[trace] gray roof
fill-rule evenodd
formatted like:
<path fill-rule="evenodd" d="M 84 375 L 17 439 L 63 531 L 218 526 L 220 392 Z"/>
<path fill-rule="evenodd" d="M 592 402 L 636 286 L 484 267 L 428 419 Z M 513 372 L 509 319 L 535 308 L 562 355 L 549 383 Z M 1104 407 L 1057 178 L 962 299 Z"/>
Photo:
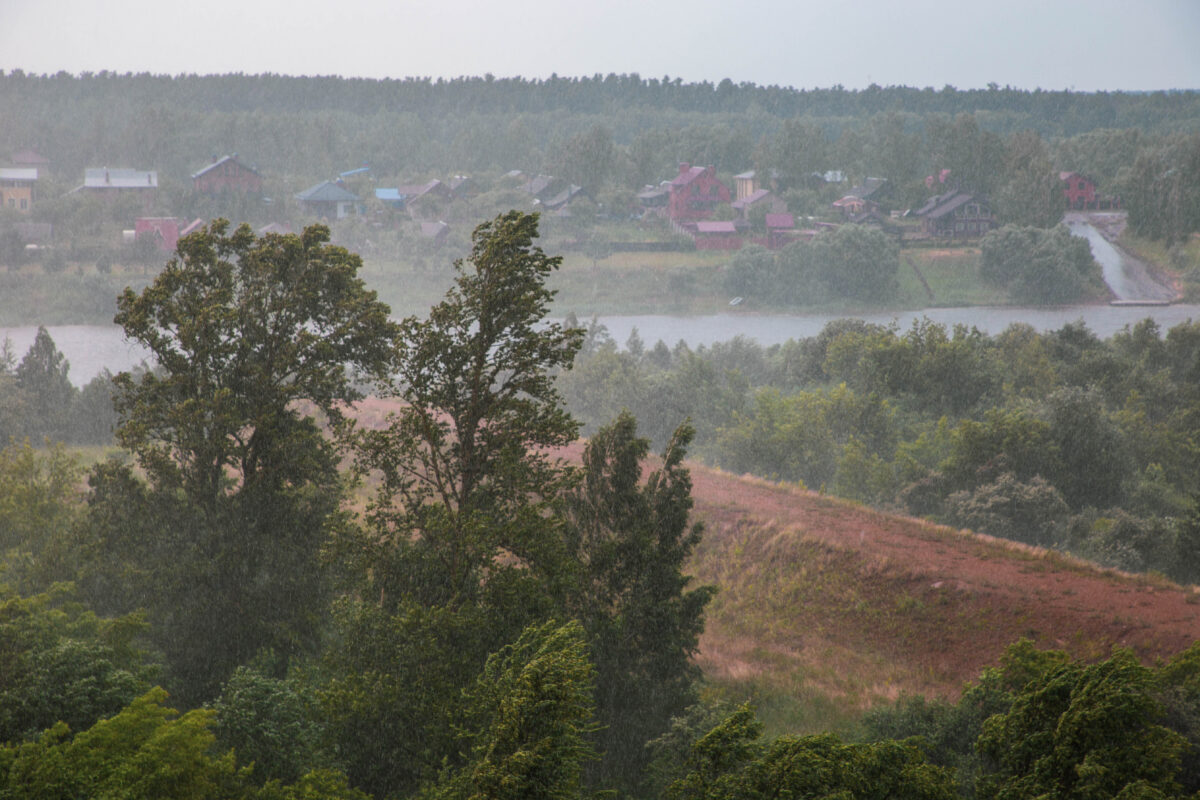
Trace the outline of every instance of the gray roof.
<path fill-rule="evenodd" d="M 330 181 L 324 181 L 296 195 L 296 199 L 305 202 L 325 202 L 329 203 L 344 202 L 357 202 L 359 198 L 352 193 Z"/>
<path fill-rule="evenodd" d="M 257 170 L 244 164 L 238 160 L 236 153 L 232 155 L 227 155 L 217 160 L 200 170 L 192 174 L 193 179 L 197 178 L 214 169 L 229 162 L 237 163 L 241 167 L 255 174 L 259 174 Z"/>
<path fill-rule="evenodd" d="M 937 219 L 975 199 L 971 193 L 954 190 L 943 194 L 935 196 L 914 213 L 918 216 L 926 216 L 933 219 Z"/>
<path fill-rule="evenodd" d="M 143 189 L 158 188 L 157 172 L 126 168 L 113 168 L 102 167 L 85 169 L 85 177 L 83 188 L 90 189 Z"/>
<path fill-rule="evenodd" d="M 22 168 L 15 167 L 11 168 L 0 168 L 0 180 L 11 181 L 25 181 L 32 182 L 38 180 L 38 172 L 37 168 Z"/>

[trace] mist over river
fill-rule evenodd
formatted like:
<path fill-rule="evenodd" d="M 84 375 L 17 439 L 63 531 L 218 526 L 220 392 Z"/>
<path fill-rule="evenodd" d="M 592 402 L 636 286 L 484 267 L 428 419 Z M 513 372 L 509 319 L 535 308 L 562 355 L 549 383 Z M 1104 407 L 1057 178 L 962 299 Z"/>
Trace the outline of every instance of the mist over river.
<path fill-rule="evenodd" d="M 702 316 L 639 315 L 605 316 L 596 318 L 622 347 L 635 327 L 647 347 L 661 339 L 673 347 L 680 339 L 693 348 L 743 336 L 767 345 L 814 336 L 831 321 L 851 315 L 881 325 L 894 324 L 904 331 L 922 316 L 949 327 L 961 323 L 993 336 L 1014 323 L 1025 322 L 1039 331 L 1055 330 L 1080 319 L 1099 337 L 1105 338 L 1148 317 L 1155 319 L 1163 332 L 1178 324 L 1200 318 L 1200 305 L 1177 305 L 1150 307 L 1096 305 L 1030 308 L 1009 306 L 938 308 L 900 312 L 881 312 L 857 315 L 835 314 L 786 315 L 739 312 Z M 46 328 L 70 364 L 70 379 L 80 387 L 105 369 L 116 372 L 137 367 L 149 356 L 140 346 L 127 342 L 120 327 L 112 325 L 65 325 Z M 36 335 L 36 326 L 0 328 L 0 341 L 7 337 L 18 361 L 30 347 Z"/>

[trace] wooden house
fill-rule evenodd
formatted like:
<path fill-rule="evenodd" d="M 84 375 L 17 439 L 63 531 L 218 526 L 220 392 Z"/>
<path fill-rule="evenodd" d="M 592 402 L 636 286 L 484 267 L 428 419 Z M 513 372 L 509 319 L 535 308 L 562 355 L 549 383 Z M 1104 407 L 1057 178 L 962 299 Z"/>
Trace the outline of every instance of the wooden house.
<path fill-rule="evenodd" d="M 759 207 L 765 207 L 769 213 L 781 213 L 786 212 L 786 203 L 780 198 L 767 189 L 758 189 L 744 197 L 735 200 L 730 204 L 740 218 L 747 219 L 752 208 Z"/>
<path fill-rule="evenodd" d="M 996 221 L 986 200 L 969 192 L 958 190 L 951 190 L 945 193 L 933 197 L 914 214 L 922 219 L 922 228 L 925 233 L 932 236 L 955 238 L 971 238 L 981 236 L 996 226 Z"/>
<path fill-rule="evenodd" d="M 263 189 L 263 180 L 261 174 L 255 169 L 238 160 L 238 153 L 219 158 L 213 157 L 212 163 L 191 175 L 194 190 L 199 193 L 211 195 L 218 195 L 224 192 L 244 194 L 260 194 Z"/>
<path fill-rule="evenodd" d="M 765 220 L 767 232 L 767 247 L 771 249 L 778 249 L 784 247 L 795 239 L 796 230 L 795 217 L 789 213 L 766 213 Z"/>
<path fill-rule="evenodd" d="M 134 238 L 139 240 L 148 237 L 155 240 L 160 251 L 167 252 L 173 252 L 181 235 L 180 228 L 180 220 L 173 217 L 140 217 L 135 220 L 134 231 Z"/>
<path fill-rule="evenodd" d="M 20 213 L 29 213 L 33 205 L 35 197 L 35 186 L 38 179 L 38 169 L 34 167 L 12 167 L 10 168 L 0 168 L 0 206 Z"/>
<path fill-rule="evenodd" d="M 678 175 L 669 184 L 668 217 L 674 221 L 679 222 L 711 219 L 717 206 L 730 203 L 730 192 L 728 187 L 716 178 L 715 167 L 710 165 L 705 167 L 693 166 L 685 162 L 680 164 Z"/>
<path fill-rule="evenodd" d="M 140 170 L 136 169 L 99 167 L 100 168 L 86 168 L 83 184 L 72 191 L 98 197 L 108 202 L 115 201 L 117 197 L 133 195 L 139 198 L 144 208 L 149 209 L 153 204 L 158 190 L 158 177 L 156 171 Z"/>
<path fill-rule="evenodd" d="M 735 223 L 731 221 L 698 221 L 692 224 L 694 228 L 693 239 L 698 250 L 736 250 L 742 247 L 743 241 Z"/>
<path fill-rule="evenodd" d="M 296 198 L 304 209 L 318 217 L 330 219 L 341 219 L 356 213 L 359 197 L 332 181 L 324 181 L 296 195 Z"/>

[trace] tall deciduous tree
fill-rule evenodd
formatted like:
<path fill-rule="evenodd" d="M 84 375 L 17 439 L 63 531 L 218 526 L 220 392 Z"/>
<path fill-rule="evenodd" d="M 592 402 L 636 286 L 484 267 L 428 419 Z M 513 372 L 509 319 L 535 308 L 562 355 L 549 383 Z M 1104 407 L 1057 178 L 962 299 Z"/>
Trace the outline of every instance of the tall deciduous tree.
<path fill-rule="evenodd" d="M 693 432 L 689 426 L 681 426 L 662 455 L 663 465 L 641 484 L 642 466 L 650 442 L 636 436 L 636 421 L 626 411 L 589 441 L 584 454 L 584 481 L 570 497 L 569 548 L 579 564 L 580 573 L 571 612 L 583 622 L 592 641 L 597 670 L 598 746 L 604 756 L 596 772 L 598 785 L 635 793 L 650 755 L 644 744 L 664 731 L 672 717 L 681 714 L 694 699 L 693 682 L 699 672 L 691 661 L 703 628 L 703 611 L 715 589 L 706 586 L 688 589 L 689 579 L 683 572 L 684 563 L 700 539 L 701 527 L 688 521 L 692 505 L 690 476 L 682 461 Z"/>
<path fill-rule="evenodd" d="M 424 320 L 409 317 L 400 324 L 395 392 L 405 403 L 385 431 L 369 432 L 362 440 L 363 463 L 383 476 L 372 514 L 381 547 L 372 577 L 381 592 L 395 596 L 410 594 L 423 603 L 454 603 L 477 596 L 485 571 L 497 568 L 501 554 L 537 572 L 549 567 L 547 504 L 564 488 L 570 474 L 549 449 L 566 445 L 577 437 L 578 425 L 566 410 L 553 381 L 555 371 L 570 366 L 582 340 L 582 330 L 545 322 L 552 294 L 544 282 L 561 261 L 536 247 L 538 215 L 511 211 L 481 225 L 473 232 L 473 247 L 467 262 L 456 261 L 457 283 Z M 436 577 L 418 565 L 436 566 Z"/>
<path fill-rule="evenodd" d="M 118 606 L 147 604 L 185 700 L 208 696 L 234 667 L 264 647 L 291 654 L 313 637 L 315 613 L 325 598 L 316 556 L 341 497 L 336 450 L 306 409 L 318 408 L 335 424 L 342 420 L 341 405 L 359 397 L 352 369 L 379 376 L 389 367 L 395 330 L 386 307 L 361 283 L 359 257 L 328 243 L 328 228 L 313 225 L 298 235 L 256 237 L 245 224 L 231 232 L 226 221 L 222 220 L 180 241 L 177 255 L 141 295 L 125 290 L 116 319 L 128 336 L 151 351 L 158 368 L 137 378 L 125 372 L 117 377 L 120 443 L 132 450 L 149 479 L 149 493 L 138 488 L 128 470 L 109 466 L 93 475 L 92 542 L 113 570 L 127 570 L 114 599 Z"/>

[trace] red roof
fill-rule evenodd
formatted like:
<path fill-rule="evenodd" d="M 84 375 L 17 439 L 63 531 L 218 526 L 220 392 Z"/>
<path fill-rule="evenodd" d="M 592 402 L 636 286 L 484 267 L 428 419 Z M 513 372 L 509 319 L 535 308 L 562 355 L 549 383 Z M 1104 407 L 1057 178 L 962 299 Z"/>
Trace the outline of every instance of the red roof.
<path fill-rule="evenodd" d="M 680 174 L 669 183 L 674 186 L 683 186 L 688 184 L 706 172 L 706 167 L 681 165 Z"/>
<path fill-rule="evenodd" d="M 794 216 L 789 213 L 769 213 L 765 215 L 765 223 L 767 228 L 772 229 L 791 229 L 795 227 L 795 223 Z"/>

